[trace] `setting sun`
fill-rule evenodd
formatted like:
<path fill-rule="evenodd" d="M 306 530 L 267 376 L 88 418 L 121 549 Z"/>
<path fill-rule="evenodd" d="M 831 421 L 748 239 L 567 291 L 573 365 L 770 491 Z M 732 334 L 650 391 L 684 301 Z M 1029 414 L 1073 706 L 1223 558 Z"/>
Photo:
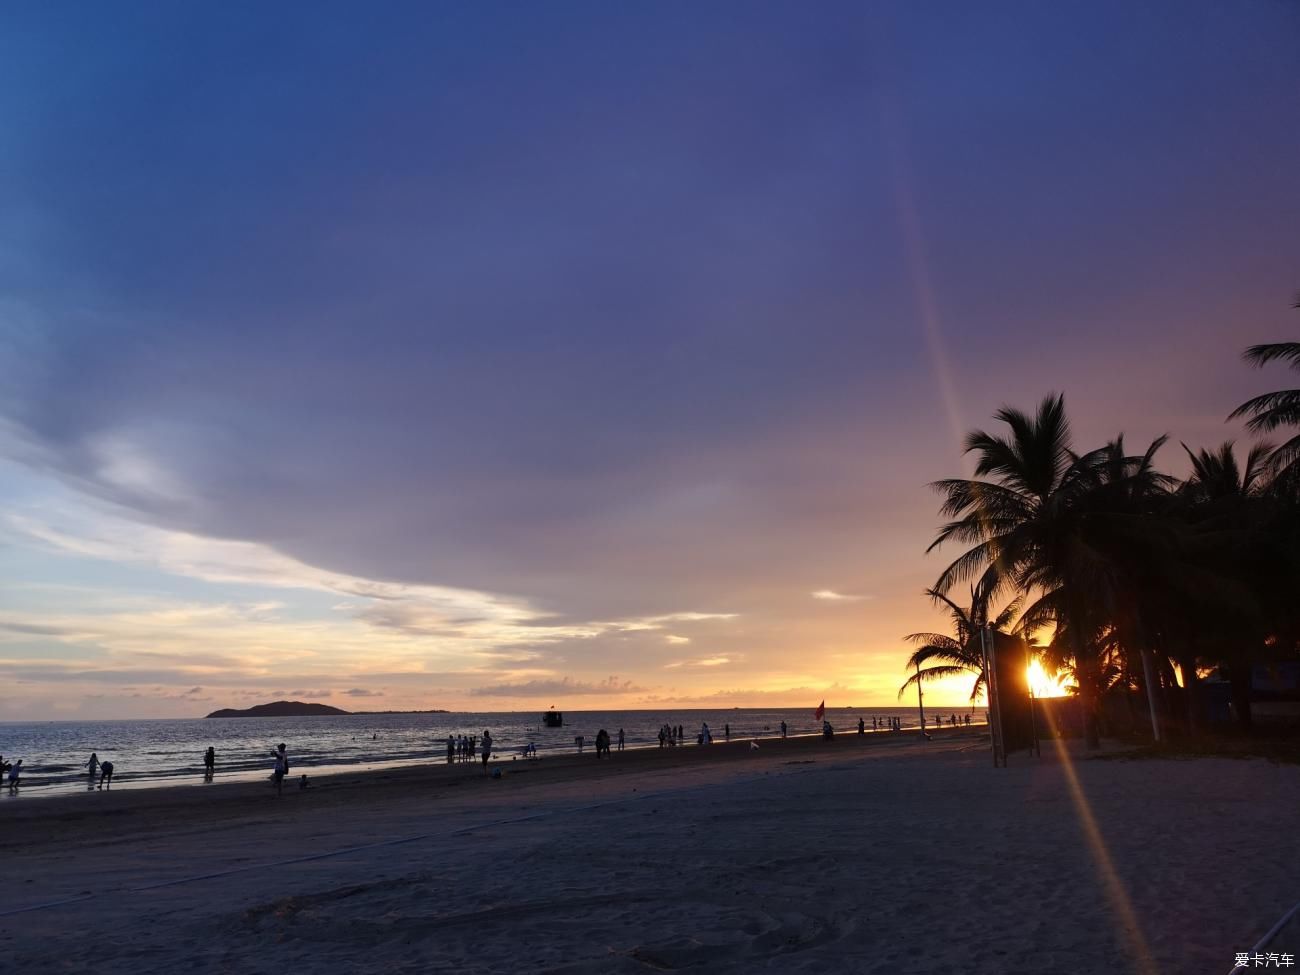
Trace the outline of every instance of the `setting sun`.
<path fill-rule="evenodd" d="M 1027 670 L 1030 689 L 1033 695 L 1038 698 L 1049 698 L 1066 696 L 1068 691 L 1060 674 L 1053 676 L 1048 674 L 1039 660 L 1033 660 L 1028 666 Z"/>

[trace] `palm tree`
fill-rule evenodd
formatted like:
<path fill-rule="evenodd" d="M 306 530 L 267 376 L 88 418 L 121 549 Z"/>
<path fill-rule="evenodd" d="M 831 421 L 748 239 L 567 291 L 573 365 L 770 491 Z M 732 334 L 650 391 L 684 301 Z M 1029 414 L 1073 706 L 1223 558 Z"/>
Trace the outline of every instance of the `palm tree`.
<path fill-rule="evenodd" d="M 906 663 L 906 668 L 911 674 L 898 690 L 899 699 L 912 686 L 928 681 L 968 674 L 976 675 L 969 699 L 974 702 L 987 680 L 983 656 L 974 637 L 987 624 L 996 632 L 1009 635 L 1011 625 L 1019 612 L 1021 600 L 1014 599 L 994 619 L 989 620 L 989 601 L 972 588 L 970 607 L 961 607 L 936 589 L 927 589 L 924 594 L 946 607 L 952 621 L 953 635 L 929 632 L 911 633 L 904 638 L 916 647 Z"/>
<path fill-rule="evenodd" d="M 1252 398 L 1233 411 L 1228 420 L 1249 416 L 1246 428 L 1255 433 L 1270 432 L 1281 427 L 1300 427 L 1300 389 L 1278 390 Z M 1247 361 L 1259 367 L 1276 360 L 1288 361 L 1292 369 L 1300 370 L 1300 342 L 1285 342 L 1253 345 L 1242 355 Z M 1273 450 L 1269 459 L 1272 469 L 1279 474 L 1289 473 L 1300 459 L 1300 432 Z M 1300 299 L 1295 305 L 1300 308 Z"/>
<path fill-rule="evenodd" d="M 1292 479 L 1269 476 L 1275 451 L 1268 443 L 1253 445 L 1242 466 L 1230 440 L 1215 450 L 1187 450 L 1193 471 L 1178 491 L 1183 516 L 1196 532 L 1210 541 L 1207 553 L 1220 579 L 1215 599 L 1188 601 L 1180 615 L 1187 629 L 1185 656 L 1179 660 L 1189 691 L 1196 687 L 1194 652 L 1198 652 L 1204 663 L 1217 665 L 1229 681 L 1239 724 L 1248 731 L 1252 724 L 1250 695 L 1253 664 L 1271 640 L 1276 646 L 1279 634 L 1293 628 L 1288 621 L 1293 617 L 1295 576 L 1294 519 L 1288 512 L 1286 485 Z"/>
<path fill-rule="evenodd" d="M 1088 543 L 1086 497 L 1099 486 L 1098 469 L 1106 459 L 1104 449 L 1080 455 L 1073 452 L 1062 395 L 1045 397 L 1034 416 L 1006 406 L 994 415 L 1010 429 L 1006 438 L 975 430 L 966 438 L 966 452 L 977 454 L 975 478 L 941 480 L 932 486 L 944 496 L 940 513 L 949 518 L 927 552 L 953 540 L 972 545 L 941 573 L 934 589 L 943 593 L 959 582 L 978 577 L 977 589 L 991 599 L 1004 591 L 1052 594 L 1052 606 L 1057 622 L 1076 637 L 1072 648 L 1088 747 L 1099 747 L 1097 708 L 1100 675 L 1095 651 L 1081 635 L 1090 626 L 1069 624 L 1087 619 L 1094 611 L 1092 595 L 1106 586 L 1108 568 L 1104 555 Z"/>

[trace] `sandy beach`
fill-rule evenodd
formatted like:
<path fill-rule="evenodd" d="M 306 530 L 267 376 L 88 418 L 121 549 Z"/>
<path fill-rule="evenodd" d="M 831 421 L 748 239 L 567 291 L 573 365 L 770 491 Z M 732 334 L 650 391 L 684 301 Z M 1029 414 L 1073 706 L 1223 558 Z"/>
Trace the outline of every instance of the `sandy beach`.
<path fill-rule="evenodd" d="M 1300 848 L 1291 816 L 1300 792 L 1295 768 L 1254 761 L 1074 761 L 1067 767 L 1053 752 L 994 771 L 976 735 L 961 733 L 924 744 L 911 736 L 817 739 L 632 753 L 598 764 L 594 756 L 505 766 L 502 779 L 485 778 L 468 767 L 400 770 L 341 777 L 277 800 L 261 785 L 123 792 L 6 803 L 1 815 L 7 850 L 0 949 L 17 970 L 139 972 L 712 972 L 1013 973 L 1224 972 L 1300 895 L 1293 872 Z M 1083 797 L 1096 833 L 1085 826 L 1077 796 Z"/>

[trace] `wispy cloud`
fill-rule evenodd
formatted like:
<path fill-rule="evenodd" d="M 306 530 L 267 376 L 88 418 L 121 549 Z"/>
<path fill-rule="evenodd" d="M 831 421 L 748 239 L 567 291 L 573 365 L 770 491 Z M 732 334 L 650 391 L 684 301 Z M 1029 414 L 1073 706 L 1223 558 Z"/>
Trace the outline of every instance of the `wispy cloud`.
<path fill-rule="evenodd" d="M 837 591 L 829 589 L 814 590 L 811 594 L 812 598 L 825 601 L 841 602 L 848 601 L 862 601 L 871 597 L 864 595 L 841 593 Z"/>
<path fill-rule="evenodd" d="M 634 684 L 629 680 L 621 680 L 614 675 L 597 682 L 586 682 L 569 678 L 553 679 L 537 679 L 514 683 L 503 683 L 469 689 L 469 694 L 478 697 L 558 697 L 596 695 L 619 695 L 643 693 L 645 689 Z"/>
<path fill-rule="evenodd" d="M 664 665 L 664 669 L 695 668 L 710 668 L 723 666 L 733 662 L 734 657 L 718 655 L 708 657 L 677 661 Z"/>

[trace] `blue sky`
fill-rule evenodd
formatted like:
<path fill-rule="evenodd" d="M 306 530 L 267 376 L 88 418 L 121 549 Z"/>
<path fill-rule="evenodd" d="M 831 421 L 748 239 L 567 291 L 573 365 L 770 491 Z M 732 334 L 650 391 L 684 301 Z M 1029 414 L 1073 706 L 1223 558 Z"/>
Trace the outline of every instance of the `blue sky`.
<path fill-rule="evenodd" d="M 1000 407 L 1064 389 L 1080 442 L 1169 434 L 1197 445 L 1242 435 L 1222 420 L 1240 400 L 1280 378 L 1241 365 L 1242 346 L 1294 335 L 1300 156 L 1300 14 L 1292 4 L 737 4 L 321 5 L 294 8 L 65 5 L 5 12 L 0 33 L 0 669 L 19 689 L 0 702 L 0 716 L 184 714 L 301 691 L 341 703 L 363 690 L 392 707 L 533 707 L 556 698 L 640 705 L 893 700 L 903 634 L 939 621 L 920 595 L 940 566 L 922 554 L 938 519 L 926 482 L 962 471 L 959 435 Z"/>

